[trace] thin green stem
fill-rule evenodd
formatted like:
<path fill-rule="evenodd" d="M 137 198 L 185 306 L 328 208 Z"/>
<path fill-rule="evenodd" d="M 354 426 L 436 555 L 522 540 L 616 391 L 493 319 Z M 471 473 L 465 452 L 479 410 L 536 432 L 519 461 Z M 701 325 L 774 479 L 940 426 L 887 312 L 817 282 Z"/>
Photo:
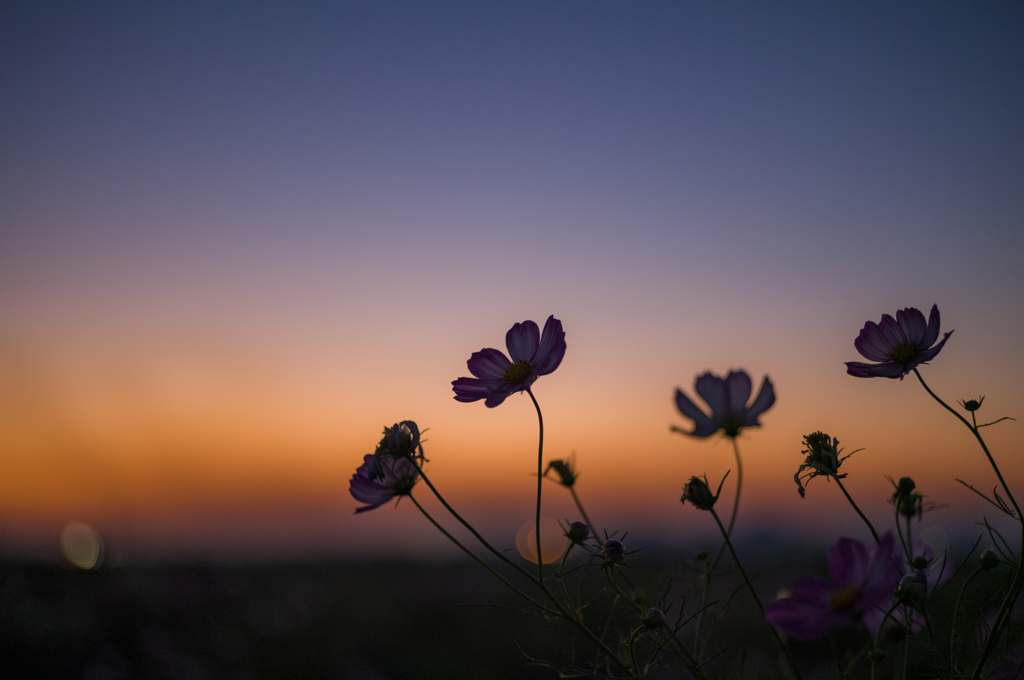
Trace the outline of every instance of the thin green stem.
<path fill-rule="evenodd" d="M 723 525 L 715 510 L 711 507 L 710 512 L 723 535 L 724 540 L 745 583 L 756 603 L 763 619 L 765 612 L 764 607 L 754 587 L 737 555 L 730 539 L 729 534 Z M 777 629 L 769 623 L 769 627 L 772 631 L 790 666 L 793 673 L 796 678 L 800 678 L 800 674 L 795 662 L 788 647 L 782 639 Z"/>
<path fill-rule="evenodd" d="M 535 600 L 530 596 L 522 591 L 494 569 L 481 558 L 469 549 L 438 523 L 427 511 L 411 493 L 408 496 L 410 499 L 420 511 L 433 525 L 437 529 L 453 543 L 475 561 L 511 590 L 532 604 L 539 609 L 543 610 L 545 607 Z"/>
<path fill-rule="evenodd" d="M 851 505 L 868 527 L 876 543 L 880 543 L 880 539 L 872 524 L 858 506 L 846 489 L 838 477 L 832 477 L 835 481 Z"/>
<path fill-rule="evenodd" d="M 533 402 L 537 413 L 539 425 L 539 437 L 537 467 L 537 491 L 535 523 L 537 561 L 538 573 L 537 578 L 539 582 L 543 583 L 543 569 L 541 527 L 541 505 L 543 474 L 543 454 L 544 430 L 543 417 L 538 403 L 531 390 L 527 389 L 527 393 Z"/>

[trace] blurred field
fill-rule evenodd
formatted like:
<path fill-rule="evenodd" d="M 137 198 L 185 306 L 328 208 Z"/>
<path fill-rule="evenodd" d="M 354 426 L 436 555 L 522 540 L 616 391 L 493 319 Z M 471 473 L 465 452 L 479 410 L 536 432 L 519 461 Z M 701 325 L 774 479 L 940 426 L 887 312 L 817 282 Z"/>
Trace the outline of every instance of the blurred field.
<path fill-rule="evenodd" d="M 468 561 L 449 563 L 398 562 L 354 564 L 194 564 L 109 567 L 88 571 L 58 565 L 7 561 L 0 565 L 0 655 L 3 679 L 109 680 L 133 678 L 254 680 L 261 679 L 424 680 L 458 678 L 485 680 L 557 678 L 558 670 L 529 664 L 529 657 L 565 663 L 575 649 L 584 658 L 593 649 L 561 622 L 534 617 L 519 611 L 519 602 L 489 575 Z M 729 614 L 718 623 L 711 652 L 717 655 L 708 668 L 710 678 L 774 677 L 778 655 L 767 630 L 727 560 L 712 599 L 729 605 Z M 649 583 L 652 602 L 670 590 L 668 620 L 675 621 L 683 595 L 691 593 L 684 610 L 688 617 L 697 609 L 691 588 L 693 573 L 683 564 L 635 559 L 637 566 L 619 572 L 620 582 Z M 866 631 L 847 631 L 833 644 L 798 645 L 793 649 L 806 677 L 837 677 L 836 668 L 868 642 Z M 750 566 L 759 590 L 767 599 L 799 575 L 823 574 L 822 555 L 793 553 L 789 558 Z M 608 588 L 602 573 L 596 568 L 582 577 L 581 594 Z M 620 607 L 618 620 L 628 629 L 640 623 L 631 608 Z M 654 669 L 649 678 L 681 678 L 677 671 Z M 939 624 L 951 598 L 936 608 Z M 587 613 L 600 619 L 599 598 Z M 867 677 L 863 663 L 850 677 Z M 918 648 L 912 658 L 925 659 L 929 654 Z"/>

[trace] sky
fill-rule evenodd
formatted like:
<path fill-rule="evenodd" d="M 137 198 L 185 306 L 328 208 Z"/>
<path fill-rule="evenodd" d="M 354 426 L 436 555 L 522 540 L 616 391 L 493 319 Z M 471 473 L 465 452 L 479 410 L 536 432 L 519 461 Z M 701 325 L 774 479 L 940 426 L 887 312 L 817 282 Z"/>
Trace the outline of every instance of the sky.
<path fill-rule="evenodd" d="M 504 548 L 534 515 L 538 427 L 529 397 L 516 394 L 499 408 L 454 402 L 451 387 L 474 350 L 503 346 L 512 323 L 555 316 L 564 323 L 568 350 L 559 369 L 533 385 L 545 419 L 545 459 L 576 456 L 581 497 L 597 525 L 688 556 L 715 536 L 710 517 L 678 501 L 690 475 L 729 476 L 721 499 L 731 504 L 737 467 L 728 440 L 687 438 L 669 430 L 687 424 L 672 402 L 677 386 L 692 395 L 696 375 L 742 369 L 774 383 L 778 402 L 739 438 L 745 478 L 736 539 L 831 543 L 837 535 L 868 536 L 834 483 L 815 479 L 801 501 L 794 482 L 804 434 L 822 429 L 858 453 L 844 463 L 847 489 L 882 529 L 892 526 L 889 477 L 911 476 L 938 509 L 924 516 L 926 530 L 958 539 L 996 512 L 954 479 L 988 491 L 997 483 L 972 435 L 910 379 L 849 378 L 842 362 L 860 359 L 852 343 L 865 322 L 904 308 L 938 306 L 950 341 L 921 374 L 947 402 L 987 396 L 979 418 L 1023 417 L 1024 226 L 1024 7 L 1009 3 L 330 2 L 4 2 L 0 13 L 0 554 L 58 555 L 62 527 L 95 527 L 112 560 L 188 557 L 447 556 L 455 552 L 408 500 L 356 516 L 347 481 L 388 424 L 411 418 L 424 430 L 428 475 L 449 501 Z M 983 431 L 1011 486 L 1024 484 L 1019 421 L 1005 421 Z M 565 489 L 545 484 L 545 517 L 576 520 Z M 437 520 L 455 526 L 425 488 L 414 493 Z"/>

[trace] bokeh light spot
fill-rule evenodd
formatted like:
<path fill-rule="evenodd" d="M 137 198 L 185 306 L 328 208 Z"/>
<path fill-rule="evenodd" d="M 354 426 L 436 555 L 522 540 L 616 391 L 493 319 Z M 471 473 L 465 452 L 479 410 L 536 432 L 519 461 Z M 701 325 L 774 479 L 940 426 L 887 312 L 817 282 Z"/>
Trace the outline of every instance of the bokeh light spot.
<path fill-rule="evenodd" d="M 103 545 L 99 533 L 92 527 L 81 522 L 73 521 L 64 528 L 61 534 L 61 547 L 64 557 L 74 566 L 84 569 L 95 569 L 101 564 L 103 555 Z"/>
<path fill-rule="evenodd" d="M 545 564 L 551 563 L 560 559 L 567 546 L 568 542 L 563 530 L 556 519 L 548 517 L 542 517 L 540 522 L 542 558 Z M 521 556 L 533 563 L 537 564 L 536 547 L 536 524 L 535 519 L 530 519 L 517 531 L 516 542 L 517 549 Z"/>

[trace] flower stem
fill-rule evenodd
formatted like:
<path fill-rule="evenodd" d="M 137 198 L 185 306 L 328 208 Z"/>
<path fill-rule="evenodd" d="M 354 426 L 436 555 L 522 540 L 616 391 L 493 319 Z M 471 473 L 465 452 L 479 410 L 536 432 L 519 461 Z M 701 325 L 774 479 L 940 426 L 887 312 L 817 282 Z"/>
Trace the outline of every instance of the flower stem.
<path fill-rule="evenodd" d="M 569 487 L 570 492 L 577 508 L 581 514 L 595 540 L 600 540 L 596 529 L 583 507 L 574 488 L 573 487 Z"/>
<path fill-rule="evenodd" d="M 880 543 L 880 539 L 876 531 L 871 523 L 858 506 L 845 488 L 841 481 L 838 477 L 833 477 L 839 487 L 851 505 L 864 522 L 866 523 L 876 543 Z"/>
<path fill-rule="evenodd" d="M 536 578 L 527 572 L 523 567 L 509 559 L 505 554 L 495 548 L 471 525 L 457 512 L 448 503 L 431 482 L 425 473 L 421 464 L 413 457 L 412 459 L 418 470 L 421 477 L 436 497 L 454 518 L 458 521 L 486 548 L 497 557 L 532 581 Z"/>
<path fill-rule="evenodd" d="M 537 467 L 537 497 L 536 504 L 535 525 L 537 560 L 538 573 L 537 578 L 539 582 L 543 583 L 543 563 L 542 554 L 541 523 L 541 504 L 543 473 L 543 452 L 544 430 L 543 417 L 538 403 L 531 390 L 527 388 L 526 392 L 530 397 L 533 402 L 537 413 L 539 425 L 539 437 Z"/>
<path fill-rule="evenodd" d="M 424 516 L 445 536 L 453 543 L 475 561 L 511 590 L 532 604 L 539 609 L 544 609 L 544 607 L 530 596 L 523 592 L 494 569 L 482 559 L 463 544 L 439 524 L 426 510 L 411 493 L 408 496 Z"/>
<path fill-rule="evenodd" d="M 743 467 L 736 437 L 731 437 L 737 466 L 736 488 L 736 492 L 726 538 L 727 543 L 733 531 L 737 517 L 743 480 Z"/>
<path fill-rule="evenodd" d="M 764 607 L 754 587 L 740 561 L 730 540 L 729 533 L 723 525 L 714 508 L 710 508 L 710 512 L 723 535 L 724 540 L 745 583 L 756 603 L 763 619 L 765 614 Z M 796 678 L 800 678 L 800 674 L 795 662 L 788 647 L 782 639 L 777 629 L 769 623 L 769 627 L 772 631 L 790 666 L 793 673 Z"/>
<path fill-rule="evenodd" d="M 928 394 L 964 424 L 976 438 L 997 477 L 1007 497 L 1016 512 L 1015 517 L 1021 525 L 1021 549 L 1013 579 L 998 612 L 990 633 L 971 676 L 972 680 L 978 680 L 982 673 L 983 667 L 988 657 L 994 649 L 997 639 L 1007 625 L 1014 605 L 1024 585 L 1024 515 L 980 433 L 980 428 L 974 423 L 969 422 L 959 413 L 948 405 L 929 388 L 916 368 L 913 371 Z"/>

